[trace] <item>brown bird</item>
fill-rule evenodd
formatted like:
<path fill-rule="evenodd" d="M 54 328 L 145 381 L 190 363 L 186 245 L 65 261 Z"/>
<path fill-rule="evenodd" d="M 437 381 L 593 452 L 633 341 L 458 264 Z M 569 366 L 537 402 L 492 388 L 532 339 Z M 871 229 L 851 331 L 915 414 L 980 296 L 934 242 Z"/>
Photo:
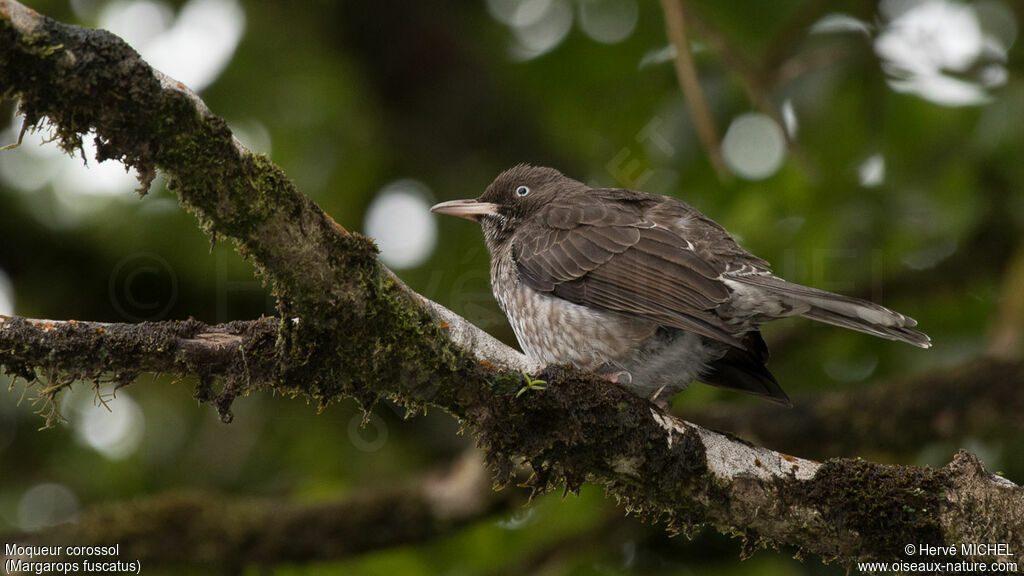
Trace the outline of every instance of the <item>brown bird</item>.
<path fill-rule="evenodd" d="M 664 390 L 670 397 L 694 381 L 750 393 L 790 406 L 790 400 L 765 366 L 769 352 L 758 330 L 764 322 L 795 315 L 928 349 L 931 344 L 927 335 L 912 328 L 917 321 L 871 302 L 788 282 L 774 275 L 767 262 L 742 249 L 722 227 L 679 199 L 624 189 L 591 188 L 550 168 L 520 165 L 501 173 L 479 198 L 438 203 L 430 210 L 480 222 L 491 258 L 491 281 L 494 295 L 510 321 L 522 349 L 531 359 L 545 363 L 569 363 L 620 383 L 639 395 L 655 398 Z"/>

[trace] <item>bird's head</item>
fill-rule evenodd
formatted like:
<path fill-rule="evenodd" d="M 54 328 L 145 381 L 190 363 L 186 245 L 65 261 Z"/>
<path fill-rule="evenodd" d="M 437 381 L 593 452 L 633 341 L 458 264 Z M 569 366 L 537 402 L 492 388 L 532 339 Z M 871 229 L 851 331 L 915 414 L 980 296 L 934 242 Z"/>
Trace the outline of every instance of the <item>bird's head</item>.
<path fill-rule="evenodd" d="M 585 185 L 565 176 L 555 169 L 521 164 L 503 172 L 490 184 L 482 195 L 475 199 L 455 200 L 441 203 L 431 207 L 431 212 L 451 215 L 476 221 L 481 224 L 489 249 L 506 242 L 512 235 L 520 221 L 529 217 L 556 198 L 577 191 L 586 189 Z"/>

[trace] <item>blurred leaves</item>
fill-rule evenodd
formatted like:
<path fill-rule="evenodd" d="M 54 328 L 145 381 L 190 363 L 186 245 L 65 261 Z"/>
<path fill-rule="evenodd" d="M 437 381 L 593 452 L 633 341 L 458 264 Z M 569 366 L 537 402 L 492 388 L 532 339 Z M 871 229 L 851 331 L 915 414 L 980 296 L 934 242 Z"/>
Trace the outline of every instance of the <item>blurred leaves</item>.
<path fill-rule="evenodd" d="M 721 135 L 741 115 L 790 103 L 799 131 L 780 168 L 763 180 L 720 182 L 700 148 L 670 62 L 659 56 L 668 44 L 657 2 L 636 2 L 636 25 L 622 41 L 602 44 L 588 35 L 579 18 L 596 0 L 565 1 L 574 22 L 556 46 L 530 59 L 514 56 L 515 28 L 492 17 L 487 2 L 382 2 L 244 3 L 245 31 L 231 63 L 201 97 L 254 147 L 265 151 L 342 226 L 359 231 L 372 200 L 388 184 L 407 177 L 422 183 L 434 201 L 477 196 L 499 171 L 521 161 L 552 166 L 594 185 L 629 186 L 679 196 L 721 223 L 789 280 L 872 298 L 916 318 L 936 345 L 930 352 L 804 322 L 785 322 L 765 330 L 775 352 L 771 368 L 800 406 L 800 395 L 955 363 L 985 351 L 990 327 L 1013 331 L 1000 321 L 1005 300 L 1024 287 L 1003 284 L 1004 267 L 1020 245 L 1024 216 L 1024 64 L 1019 41 L 1005 54 L 1006 83 L 989 87 L 987 104 L 948 108 L 893 88 L 865 32 L 808 32 L 814 22 L 835 13 L 868 23 L 875 36 L 886 20 L 875 2 L 774 0 L 752 4 L 696 0 L 686 3 L 756 70 L 766 100 L 752 103 L 743 75 L 708 35 L 690 31 L 701 84 Z M 367 428 L 354 405 L 331 407 L 322 414 L 288 398 L 240 398 L 234 425 L 222 426 L 211 411 L 197 409 L 183 383 L 148 382 L 128 390 L 143 414 L 142 440 L 137 452 L 115 461 L 75 439 L 76 419 L 60 430 L 41 433 L 29 406 L 15 407 L 21 385 L 0 399 L 0 529 L 19 526 L 18 501 L 33 487 L 47 482 L 67 486 L 83 505 L 189 486 L 314 500 L 411 475 L 459 452 L 468 441 L 447 415 L 408 418 L 386 405 L 377 407 Z M 0 268 L 11 280 L 16 313 L 28 316 L 123 321 L 194 316 L 210 323 L 273 313 L 273 303 L 231 246 L 210 243 L 165 189 L 140 201 L 91 196 L 75 200 L 96 205 L 69 222 L 66 204 L 53 189 L 21 190 L 0 180 Z M 527 528 L 503 529 L 492 520 L 427 547 L 382 552 L 338 566 L 280 569 L 276 574 L 495 572 L 577 533 L 599 532 L 607 547 L 540 563 L 551 573 L 674 573 L 701 551 L 629 521 L 605 531 L 607 503 L 589 489 L 578 499 L 545 498 L 519 514 L 531 514 Z M 478 228 L 455 219 L 440 219 L 437 246 L 426 263 L 401 273 L 411 287 L 451 308 L 510 343 L 515 339 L 490 295 L 486 255 Z M 734 542 L 704 535 L 720 555 L 699 565 L 745 573 L 818 572 L 816 563 L 796 564 L 766 553 L 740 566 Z M 104 2 L 36 1 L 32 8 L 60 20 L 95 25 Z M 719 391 L 694 389 L 675 399 L 686 406 L 712 401 L 747 401 Z M 862 184 L 862 168 L 869 159 L 885 167 L 881 176 Z M 997 13 L 1021 19 L 1018 3 L 990 1 Z M 1022 469 L 1021 454 L 997 454 L 1008 469 Z M 0 119 L 11 119 L 12 103 L 4 103 Z M 625 560 L 636 549 L 642 562 Z"/>

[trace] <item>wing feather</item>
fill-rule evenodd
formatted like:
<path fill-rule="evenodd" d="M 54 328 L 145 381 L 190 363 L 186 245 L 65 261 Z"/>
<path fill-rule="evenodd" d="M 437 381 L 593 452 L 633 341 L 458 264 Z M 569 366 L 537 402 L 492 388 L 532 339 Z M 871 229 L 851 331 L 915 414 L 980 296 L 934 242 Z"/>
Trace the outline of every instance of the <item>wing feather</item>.
<path fill-rule="evenodd" d="M 679 232 L 656 225 L 645 217 L 641 205 L 625 203 L 584 201 L 573 204 L 554 204 L 537 220 L 547 225 L 531 225 L 518 232 L 513 247 L 513 255 L 523 281 L 536 290 L 544 291 L 578 304 L 654 321 L 661 325 L 687 330 L 742 348 L 738 333 L 716 314 L 716 309 L 730 297 L 730 290 L 721 277 L 725 265 L 712 258 L 702 257 Z"/>

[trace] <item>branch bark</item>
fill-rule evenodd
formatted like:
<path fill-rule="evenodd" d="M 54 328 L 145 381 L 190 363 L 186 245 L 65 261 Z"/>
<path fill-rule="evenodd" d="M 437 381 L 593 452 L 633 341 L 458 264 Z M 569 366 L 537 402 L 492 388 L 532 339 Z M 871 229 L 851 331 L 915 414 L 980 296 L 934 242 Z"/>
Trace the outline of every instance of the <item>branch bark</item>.
<path fill-rule="evenodd" d="M 791 545 L 829 560 L 897 559 L 907 543 L 1007 542 L 1012 551 L 1024 550 L 1024 489 L 985 471 L 978 460 L 964 452 L 943 469 L 878 464 L 841 458 L 820 463 L 775 452 L 668 416 L 650 403 L 593 376 L 563 367 L 547 367 L 537 375 L 551 384 L 547 390 L 516 397 L 524 369 L 536 373 L 537 367 L 456 315 L 412 292 L 379 263 L 371 241 L 341 228 L 306 197 L 267 158 L 249 153 L 191 91 L 151 68 L 111 33 L 58 24 L 11 0 L 0 0 L 0 84 L 4 97 L 18 97 L 29 126 L 48 118 L 62 147 L 77 151 L 83 138 L 94 131 L 100 160 L 116 159 L 139 169 L 144 189 L 158 168 L 168 176 L 169 185 L 208 233 L 230 238 L 272 286 L 281 318 L 260 320 L 258 337 L 247 339 L 251 327 L 157 326 L 168 349 L 84 336 L 70 323 L 48 330 L 45 324 L 9 319 L 0 324 L 0 366 L 28 379 L 43 375 L 53 396 L 76 379 L 112 378 L 119 385 L 128 383 L 136 370 L 167 369 L 201 378 L 219 377 L 235 394 L 260 386 L 306 396 L 324 404 L 351 396 L 366 405 L 385 395 L 411 408 L 429 404 L 447 410 L 473 431 L 501 485 L 510 482 L 519 463 L 529 464 L 536 473 L 531 483 L 541 491 L 560 485 L 575 491 L 584 481 L 602 484 L 628 511 L 687 533 L 708 523 L 744 538 L 748 545 Z M 204 334 L 219 334 L 225 347 L 204 362 L 202 353 L 186 349 Z M 108 344 L 124 352 L 123 362 L 108 364 L 85 355 Z M 103 330 L 130 335 L 132 328 L 107 326 Z"/>
<path fill-rule="evenodd" d="M 167 373 L 199 379 L 194 396 L 201 401 L 215 404 L 224 422 L 231 421 L 231 404 L 241 390 L 273 384 L 274 376 L 275 343 L 278 332 L 277 321 L 272 318 L 210 326 L 195 320 L 128 324 L 27 319 L 0 315 L 0 360 L 6 372 L 16 379 L 21 377 L 30 385 L 38 382 L 39 413 L 45 417 L 47 426 L 53 426 L 61 417 L 57 409 L 57 398 L 63 390 L 78 381 L 91 381 L 96 388 L 108 383 L 117 388 L 131 383 L 142 372 Z M 224 383 L 219 392 L 213 391 L 216 380 Z"/>

